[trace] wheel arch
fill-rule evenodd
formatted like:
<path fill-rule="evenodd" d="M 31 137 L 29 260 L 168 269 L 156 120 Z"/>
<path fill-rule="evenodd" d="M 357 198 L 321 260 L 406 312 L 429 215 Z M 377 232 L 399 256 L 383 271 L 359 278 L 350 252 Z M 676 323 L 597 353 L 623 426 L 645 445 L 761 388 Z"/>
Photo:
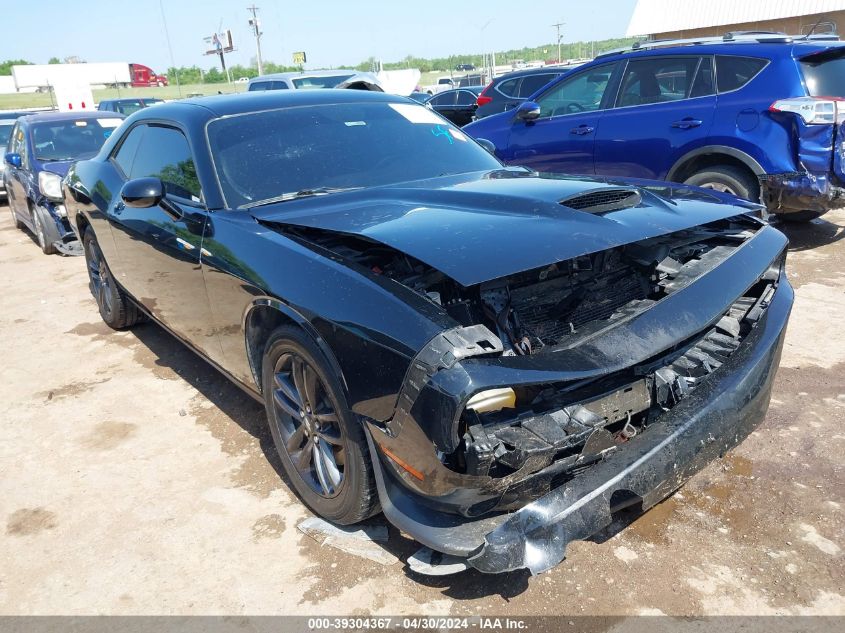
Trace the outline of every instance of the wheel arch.
<path fill-rule="evenodd" d="M 765 175 L 765 170 L 758 161 L 748 154 L 735 148 L 719 145 L 709 145 L 692 150 L 680 158 L 667 173 L 666 181 L 682 182 L 695 173 L 705 168 L 725 164 L 743 168 L 756 177 Z"/>
<path fill-rule="evenodd" d="M 248 363 L 258 391 L 262 392 L 262 365 L 264 349 L 271 334 L 279 327 L 287 325 L 296 327 L 303 331 L 320 349 L 338 379 L 344 390 L 348 395 L 348 386 L 339 363 L 326 341 L 306 318 L 292 307 L 280 300 L 269 296 L 261 296 L 253 299 L 244 311 L 242 326 Z"/>

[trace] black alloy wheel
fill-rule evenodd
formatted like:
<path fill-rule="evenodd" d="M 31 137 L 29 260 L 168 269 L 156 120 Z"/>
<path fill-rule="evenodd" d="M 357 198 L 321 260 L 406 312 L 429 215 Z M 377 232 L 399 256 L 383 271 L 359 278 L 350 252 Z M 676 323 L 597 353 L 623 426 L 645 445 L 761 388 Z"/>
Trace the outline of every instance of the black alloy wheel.
<path fill-rule="evenodd" d="M 290 484 L 309 508 L 324 518 L 339 524 L 353 524 L 379 511 L 377 492 L 368 448 L 361 420 L 349 409 L 340 379 L 322 351 L 304 330 L 292 325 L 279 327 L 268 338 L 262 363 L 262 390 L 273 440 Z"/>
<path fill-rule="evenodd" d="M 293 351 L 281 355 L 276 362 L 273 377 L 274 386 L 273 397 L 276 410 L 276 420 L 287 451 L 301 479 L 316 493 L 326 498 L 334 497 L 339 492 L 344 480 L 345 454 L 345 439 L 332 403 L 328 400 L 325 387 L 307 361 Z"/>

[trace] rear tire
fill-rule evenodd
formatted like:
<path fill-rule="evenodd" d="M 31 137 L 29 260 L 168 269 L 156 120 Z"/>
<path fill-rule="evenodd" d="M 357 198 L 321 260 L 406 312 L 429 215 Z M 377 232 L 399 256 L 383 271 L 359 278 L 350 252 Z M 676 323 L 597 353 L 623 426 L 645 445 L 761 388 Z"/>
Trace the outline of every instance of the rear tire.
<path fill-rule="evenodd" d="M 118 285 L 113 277 L 103 256 L 93 231 L 90 226 L 85 229 L 83 237 L 83 245 L 89 278 L 89 286 L 97 304 L 103 321 L 110 327 L 117 330 L 126 329 L 143 320 L 143 314 L 136 305 Z"/>
<path fill-rule="evenodd" d="M 821 216 L 826 212 L 822 211 L 822 212 L 807 210 L 788 213 L 776 214 L 774 216 L 786 222 L 803 223 L 807 223 Z"/>
<path fill-rule="evenodd" d="M 687 178 L 683 183 L 731 194 L 744 199 L 758 202 L 760 195 L 759 183 L 750 171 L 731 165 L 720 165 L 707 168 Z"/>
<path fill-rule="evenodd" d="M 267 415 L 275 445 L 289 480 L 304 503 L 317 514 L 330 521 L 344 525 L 360 522 L 379 511 L 378 499 L 369 452 L 363 428 L 348 406 L 338 378 L 316 344 L 299 327 L 283 326 L 274 331 L 266 344 L 262 365 L 262 387 Z"/>

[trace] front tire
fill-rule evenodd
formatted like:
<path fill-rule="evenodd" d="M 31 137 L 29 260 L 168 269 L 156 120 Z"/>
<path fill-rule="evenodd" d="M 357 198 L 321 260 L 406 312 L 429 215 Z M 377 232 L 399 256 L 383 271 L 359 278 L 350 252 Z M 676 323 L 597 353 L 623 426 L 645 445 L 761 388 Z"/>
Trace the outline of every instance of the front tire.
<path fill-rule="evenodd" d="M 750 171 L 731 165 L 721 165 L 707 168 L 687 178 L 683 183 L 731 194 L 744 199 L 758 202 L 760 197 L 760 190 L 759 183 Z"/>
<path fill-rule="evenodd" d="M 7 197 L 6 201 L 10 211 L 13 220 L 14 226 L 16 229 L 20 230 L 24 229 L 25 225 L 23 223 L 18 217 L 13 208 L 11 200 L 7 193 Z"/>
<path fill-rule="evenodd" d="M 361 425 L 349 408 L 338 378 L 315 343 L 300 328 L 284 326 L 274 331 L 266 344 L 262 367 L 262 384 L 267 414 L 274 442 L 286 473 L 296 491 L 307 506 L 325 519 L 343 525 L 358 523 L 379 511 L 378 501 L 368 448 Z"/>
<path fill-rule="evenodd" d="M 48 242 L 42 220 L 40 211 L 36 207 L 31 209 L 33 222 L 34 226 L 35 236 L 40 248 L 44 254 L 49 255 L 56 254 L 58 251 L 52 243 Z"/>
<path fill-rule="evenodd" d="M 90 226 L 84 230 L 83 244 L 89 279 L 89 286 L 98 306 L 100 314 L 104 322 L 113 329 L 120 330 L 128 328 L 143 320 L 143 315 L 139 309 L 119 286 L 113 277 L 97 242 L 96 237 Z"/>

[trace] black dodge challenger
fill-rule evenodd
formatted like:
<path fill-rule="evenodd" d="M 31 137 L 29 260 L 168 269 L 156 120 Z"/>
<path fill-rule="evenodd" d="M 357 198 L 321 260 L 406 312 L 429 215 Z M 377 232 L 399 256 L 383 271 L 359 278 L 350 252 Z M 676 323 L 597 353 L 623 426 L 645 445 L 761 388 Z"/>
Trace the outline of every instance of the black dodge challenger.
<path fill-rule="evenodd" d="M 382 93 L 331 90 L 222 96 L 163 104 L 136 112 L 110 137 L 97 157 L 75 164 L 65 181 L 66 208 L 84 245 L 91 288 L 105 323 L 120 330 L 150 316 L 265 404 L 273 438 L 295 491 L 315 513 L 340 524 L 356 523 L 381 510 L 392 523 L 453 563 L 490 573 L 525 568 L 536 574 L 562 561 L 569 541 L 585 538 L 607 525 L 620 509 L 645 510 L 671 493 L 700 468 L 744 439 L 764 417 L 794 295 L 783 271 L 787 240 L 755 216 L 760 207 L 718 193 L 664 183 L 541 176 L 523 169 L 504 167 L 479 144 L 426 107 Z"/>

